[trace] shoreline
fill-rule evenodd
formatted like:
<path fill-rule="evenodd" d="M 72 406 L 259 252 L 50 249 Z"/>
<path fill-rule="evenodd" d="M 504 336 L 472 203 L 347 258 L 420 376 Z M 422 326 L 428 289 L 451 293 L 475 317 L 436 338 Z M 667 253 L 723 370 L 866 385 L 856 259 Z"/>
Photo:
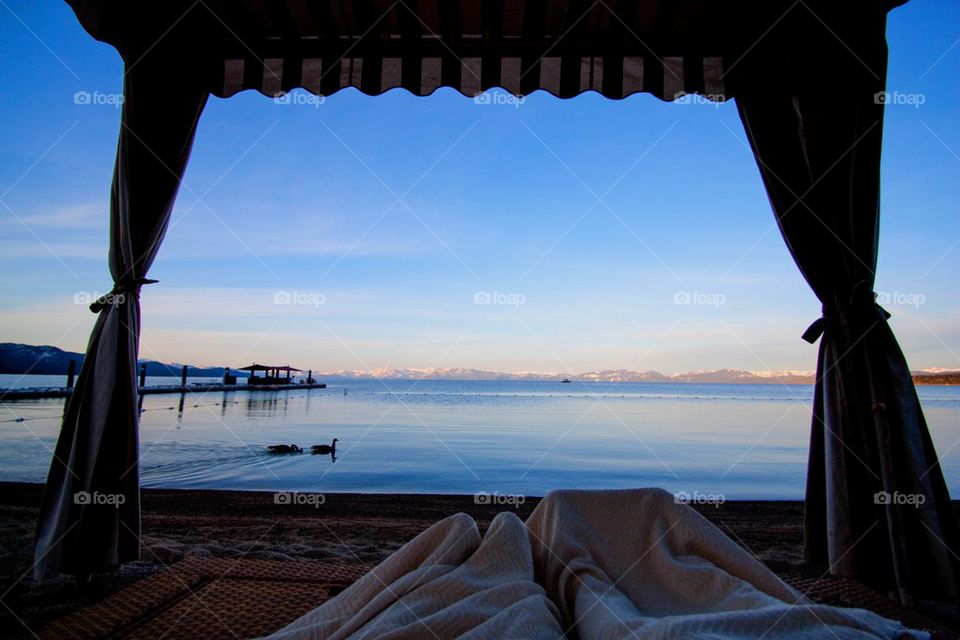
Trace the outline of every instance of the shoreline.
<path fill-rule="evenodd" d="M 310 492 L 222 489 L 141 488 L 142 510 L 144 514 L 165 515 L 179 514 L 187 509 L 197 511 L 189 515 L 200 518 L 225 516 L 240 517 L 263 517 L 280 516 L 303 517 L 404 517 L 435 520 L 460 511 L 467 513 L 479 521 L 488 521 L 501 511 L 514 511 L 524 519 L 543 497 L 527 495 L 522 503 L 514 507 L 511 503 L 481 504 L 475 502 L 475 494 L 400 492 Z M 747 514 L 778 513 L 803 509 L 803 500 L 761 499 L 727 500 L 719 505 L 690 505 L 709 518 L 721 514 L 731 517 Z M 40 483 L 0 481 L 0 508 L 38 508 L 44 485 Z M 326 502 L 305 512 L 304 505 L 275 503 L 274 496 L 278 493 L 293 493 L 323 495 L 327 498 Z"/>

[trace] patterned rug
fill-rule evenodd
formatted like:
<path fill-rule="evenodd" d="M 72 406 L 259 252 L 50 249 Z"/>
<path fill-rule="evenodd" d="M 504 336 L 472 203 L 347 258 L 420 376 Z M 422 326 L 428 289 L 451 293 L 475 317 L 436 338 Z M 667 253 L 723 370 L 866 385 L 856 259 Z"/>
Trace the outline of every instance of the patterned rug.
<path fill-rule="evenodd" d="M 351 584 L 370 569 L 370 565 L 309 561 L 279 561 L 212 558 L 190 558 L 173 565 L 169 569 L 139 581 L 96 604 L 77 611 L 48 625 L 40 634 L 41 638 L 60 639 L 115 638 L 136 639 L 176 638 L 212 640 L 256 637 L 273 632 L 329 599 Z M 936 640 L 960 639 L 959 634 L 919 611 L 904 607 L 876 591 L 851 580 L 827 575 L 823 578 L 788 579 L 789 583 L 815 602 L 840 606 L 866 608 L 886 617 L 899 620 L 908 626 L 931 631 Z"/>
<path fill-rule="evenodd" d="M 827 575 L 819 578 L 785 579 L 793 587 L 818 604 L 867 609 L 887 618 L 899 621 L 909 627 L 929 631 L 935 640 L 960 640 L 960 633 L 920 610 L 903 606 L 897 601 L 876 590 L 850 579 L 837 576 Z"/>
<path fill-rule="evenodd" d="M 40 638 L 167 638 L 228 639 L 247 638 L 268 634 L 299 617 L 349 586 L 371 568 L 367 565 L 308 561 L 278 561 L 212 558 L 190 558 L 172 565 L 169 569 L 144 579 L 94 605 L 77 611 L 48 625 L 40 634 Z"/>

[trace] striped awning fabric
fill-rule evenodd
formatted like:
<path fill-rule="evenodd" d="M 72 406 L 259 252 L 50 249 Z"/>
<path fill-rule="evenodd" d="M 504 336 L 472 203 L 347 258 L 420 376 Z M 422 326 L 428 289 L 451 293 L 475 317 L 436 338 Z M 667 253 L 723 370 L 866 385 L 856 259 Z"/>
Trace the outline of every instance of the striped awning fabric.
<path fill-rule="evenodd" d="M 616 100 L 642 91 L 669 101 L 693 92 L 721 102 L 750 86 L 829 80 L 830 76 L 864 73 L 880 77 L 884 56 L 876 56 L 883 42 L 883 18 L 889 7 L 878 0 L 507 0 L 169 0 L 144 4 L 118 0 L 69 0 L 88 32 L 118 47 L 128 59 L 144 55 L 189 55 L 209 78 L 210 93 L 224 98 L 250 88 L 273 97 L 298 87 L 323 96 L 351 86 L 373 96 L 400 86 L 417 95 L 428 95 L 443 86 L 473 97 L 494 86 L 522 96 L 541 89 L 565 99 L 590 90 Z"/>
<path fill-rule="evenodd" d="M 688 90 L 721 97 L 725 95 L 723 60 L 719 55 L 684 56 L 679 49 L 666 56 L 655 50 L 651 30 L 668 31 L 680 36 L 680 23 L 688 34 L 697 27 L 690 24 L 690 12 L 656 11 L 661 3 L 620 3 L 619 12 L 604 2 L 576 2 L 557 0 L 546 2 L 500 2 L 425 0 L 415 2 L 328 2 L 287 4 L 288 12 L 269 12 L 265 3 L 253 3 L 260 12 L 254 24 L 273 27 L 257 34 L 277 39 L 275 53 L 265 46 L 263 62 L 225 41 L 224 87 L 219 95 L 229 95 L 249 87 L 270 95 L 296 85 L 316 93 L 328 94 L 345 87 L 355 87 L 368 94 L 377 94 L 400 86 L 418 95 L 427 95 L 445 85 L 471 97 L 495 85 L 520 96 L 541 89 L 563 98 L 592 90 L 617 99 L 645 90 L 667 98 Z M 315 47 L 283 37 L 292 27 L 300 38 L 318 37 Z M 289 55 L 291 43 L 296 48 L 316 51 L 316 57 Z M 336 31 L 332 41 L 321 25 L 331 25 Z"/>

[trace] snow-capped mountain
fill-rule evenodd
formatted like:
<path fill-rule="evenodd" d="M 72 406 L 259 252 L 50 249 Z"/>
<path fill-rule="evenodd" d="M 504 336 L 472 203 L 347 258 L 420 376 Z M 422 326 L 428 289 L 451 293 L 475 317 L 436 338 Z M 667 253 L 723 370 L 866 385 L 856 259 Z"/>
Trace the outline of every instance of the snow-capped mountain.
<path fill-rule="evenodd" d="M 510 372 L 472 368 L 402 368 L 383 367 L 369 370 L 351 369 L 313 374 L 316 379 L 357 379 L 492 380 L 523 380 L 597 382 L 720 383 L 766 384 L 810 384 L 814 382 L 816 372 L 799 370 L 757 371 L 726 369 L 669 374 L 649 370 L 645 371 L 618 369 L 598 370 L 576 374 L 544 372 Z M 63 351 L 55 347 L 0 343 L 0 373 L 15 374 L 65 374 L 69 360 L 82 363 L 83 354 Z M 959 384 L 960 370 L 932 367 L 913 372 L 915 381 L 922 384 Z M 180 375 L 181 365 L 142 360 L 148 367 L 148 375 Z M 191 367 L 187 370 L 189 376 L 221 376 L 224 370 L 219 367 Z M 300 366 L 308 368 L 311 363 L 303 361 Z"/>
<path fill-rule="evenodd" d="M 468 368 L 378 368 L 370 370 L 345 370 L 326 372 L 318 375 L 323 378 L 352 379 L 427 379 L 442 380 L 562 380 L 566 378 L 572 381 L 593 382 L 701 382 L 724 383 L 785 383 L 789 384 L 812 383 L 815 375 L 813 371 L 748 371 L 725 369 L 714 371 L 700 371 L 676 374 L 665 374 L 655 371 L 638 371 L 621 369 L 592 371 L 578 374 L 532 372 L 509 372 Z"/>

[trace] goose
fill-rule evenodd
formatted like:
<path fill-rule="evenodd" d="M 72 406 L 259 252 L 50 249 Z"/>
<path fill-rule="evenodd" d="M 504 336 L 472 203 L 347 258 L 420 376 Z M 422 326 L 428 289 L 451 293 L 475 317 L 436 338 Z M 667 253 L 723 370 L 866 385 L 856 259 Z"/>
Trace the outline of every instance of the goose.
<path fill-rule="evenodd" d="M 303 450 L 295 444 L 291 444 L 289 445 L 276 445 L 268 446 L 269 453 L 276 454 L 299 453 Z"/>
<path fill-rule="evenodd" d="M 316 445 L 312 446 L 312 452 L 315 454 L 335 454 L 336 448 L 337 438 L 334 438 L 331 445 Z"/>

